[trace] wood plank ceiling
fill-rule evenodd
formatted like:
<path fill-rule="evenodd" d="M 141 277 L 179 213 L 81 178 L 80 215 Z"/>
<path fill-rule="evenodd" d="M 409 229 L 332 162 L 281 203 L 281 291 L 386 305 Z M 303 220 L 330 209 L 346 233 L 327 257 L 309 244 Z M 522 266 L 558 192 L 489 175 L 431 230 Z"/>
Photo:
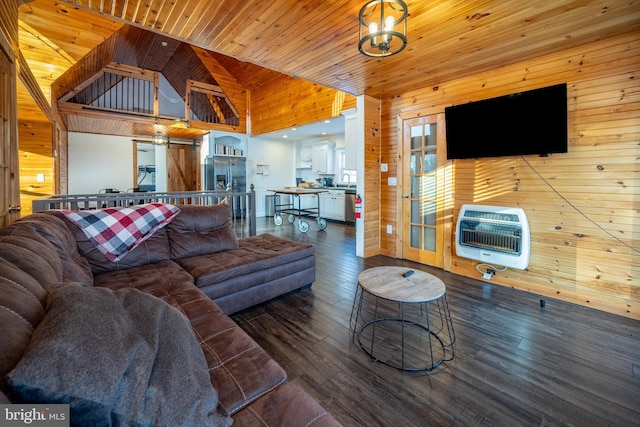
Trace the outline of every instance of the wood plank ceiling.
<path fill-rule="evenodd" d="M 366 94 L 380 98 L 395 96 L 419 88 L 437 86 L 441 83 L 621 34 L 640 31 L 640 2 L 632 0 L 612 0 L 605 3 L 598 0 L 561 0 L 524 2 L 519 0 L 436 1 L 408 0 L 408 47 L 393 57 L 378 59 L 366 57 L 358 52 L 358 12 L 365 1 L 289 0 L 222 0 L 213 2 L 206 0 L 36 0 L 24 1 L 20 9 L 20 48 L 42 90 L 47 94 L 52 83 L 81 58 L 126 24 L 142 28 L 209 50 L 239 83 L 247 89 L 254 89 L 282 74 L 296 77 L 356 95 Z M 147 42 L 137 44 L 149 48 L 139 56 L 147 61 L 167 61 Z"/>

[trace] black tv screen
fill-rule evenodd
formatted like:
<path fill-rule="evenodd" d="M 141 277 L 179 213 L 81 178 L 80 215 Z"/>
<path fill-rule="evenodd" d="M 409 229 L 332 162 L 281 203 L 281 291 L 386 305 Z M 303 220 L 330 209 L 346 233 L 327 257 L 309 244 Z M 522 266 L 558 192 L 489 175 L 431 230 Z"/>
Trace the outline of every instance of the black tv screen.
<path fill-rule="evenodd" d="M 537 154 L 542 155 L 553 153 L 566 153 L 568 148 L 567 111 L 567 84 L 557 85 L 445 108 L 447 159 L 457 159 Z"/>

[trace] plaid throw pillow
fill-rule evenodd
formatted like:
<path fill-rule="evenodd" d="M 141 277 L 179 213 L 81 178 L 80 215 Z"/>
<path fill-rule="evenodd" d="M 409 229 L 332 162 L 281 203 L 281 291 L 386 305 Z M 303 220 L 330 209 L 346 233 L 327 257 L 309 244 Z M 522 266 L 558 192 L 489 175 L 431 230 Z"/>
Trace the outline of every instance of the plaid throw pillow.
<path fill-rule="evenodd" d="M 82 230 L 87 237 L 106 258 L 114 262 L 119 261 L 137 246 L 153 235 L 154 232 L 168 224 L 181 211 L 178 207 L 168 204 L 152 203 L 122 208 L 111 208 L 88 211 L 61 211 L 67 218 Z"/>

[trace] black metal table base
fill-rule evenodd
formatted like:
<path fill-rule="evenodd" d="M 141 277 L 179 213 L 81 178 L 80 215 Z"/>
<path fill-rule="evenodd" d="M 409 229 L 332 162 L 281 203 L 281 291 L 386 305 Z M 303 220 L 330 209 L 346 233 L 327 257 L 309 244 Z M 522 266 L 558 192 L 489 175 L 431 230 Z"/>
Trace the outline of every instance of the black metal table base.
<path fill-rule="evenodd" d="M 431 371 L 445 362 L 453 359 L 455 337 L 447 301 L 446 294 L 436 300 L 424 302 L 409 302 L 393 301 L 370 294 L 358 286 L 355 296 L 351 314 L 350 325 L 353 343 L 367 353 L 374 360 L 394 368 L 410 372 Z"/>

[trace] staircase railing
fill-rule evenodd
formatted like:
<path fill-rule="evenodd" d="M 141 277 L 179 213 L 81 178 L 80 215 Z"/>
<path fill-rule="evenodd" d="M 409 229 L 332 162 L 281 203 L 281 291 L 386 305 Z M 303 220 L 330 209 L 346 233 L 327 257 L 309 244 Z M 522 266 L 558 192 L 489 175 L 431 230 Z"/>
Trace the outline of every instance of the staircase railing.
<path fill-rule="evenodd" d="M 109 192 L 93 194 L 66 194 L 46 196 L 32 201 L 33 212 L 55 209 L 74 210 L 92 210 L 110 207 L 122 207 L 148 203 L 165 203 L 178 205 L 182 204 L 203 205 L 213 205 L 222 203 L 229 204 L 232 208 L 232 215 L 234 228 L 238 237 L 256 236 L 256 206 L 254 186 L 251 184 L 249 192 L 235 192 L 222 190 L 210 191 L 156 192 Z"/>

